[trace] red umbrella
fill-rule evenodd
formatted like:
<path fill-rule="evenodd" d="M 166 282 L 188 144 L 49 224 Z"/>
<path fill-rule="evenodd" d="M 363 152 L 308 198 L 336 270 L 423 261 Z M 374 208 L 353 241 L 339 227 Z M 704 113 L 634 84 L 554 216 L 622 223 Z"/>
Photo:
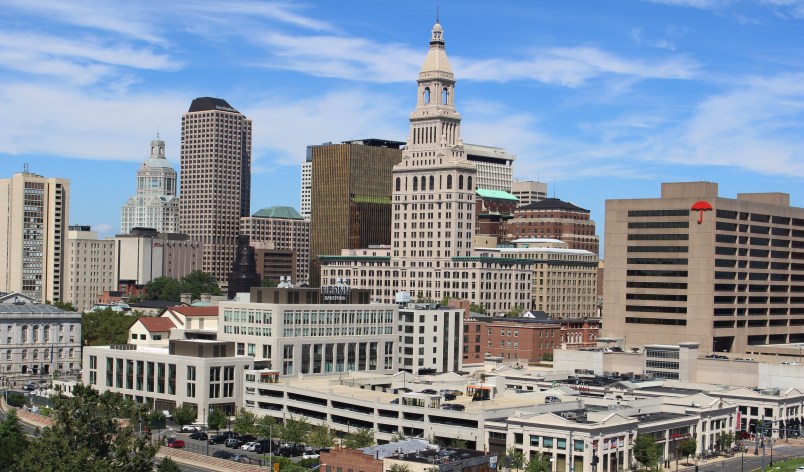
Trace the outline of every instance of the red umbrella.
<path fill-rule="evenodd" d="M 703 211 L 710 211 L 714 209 L 711 204 L 706 201 L 701 200 L 693 204 L 690 211 L 699 211 L 699 218 L 697 222 L 699 224 L 701 224 L 703 219 Z"/>

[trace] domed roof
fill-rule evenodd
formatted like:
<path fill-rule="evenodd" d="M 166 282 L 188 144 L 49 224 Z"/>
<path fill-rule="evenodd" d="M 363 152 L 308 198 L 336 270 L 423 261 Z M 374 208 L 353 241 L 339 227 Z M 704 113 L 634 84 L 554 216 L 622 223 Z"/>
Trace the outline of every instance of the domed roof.
<path fill-rule="evenodd" d="M 150 157 L 143 162 L 143 167 L 158 168 L 168 168 L 173 169 L 173 167 L 165 156 L 165 142 L 159 138 L 157 133 L 157 137 L 150 142 Z"/>
<path fill-rule="evenodd" d="M 144 167 L 159 168 L 168 168 L 173 169 L 173 167 L 169 161 L 164 157 L 150 157 L 144 161 L 143 164 Z"/>
<path fill-rule="evenodd" d="M 431 36 L 430 47 L 420 72 L 420 76 L 429 72 L 434 72 L 444 74 L 451 78 L 453 73 L 447 58 L 443 36 L 443 29 L 438 21 L 433 27 Z"/>

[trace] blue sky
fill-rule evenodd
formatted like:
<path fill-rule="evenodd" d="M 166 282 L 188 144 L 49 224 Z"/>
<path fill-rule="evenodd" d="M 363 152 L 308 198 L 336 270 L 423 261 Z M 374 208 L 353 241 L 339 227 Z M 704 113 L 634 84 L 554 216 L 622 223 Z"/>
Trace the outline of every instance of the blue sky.
<path fill-rule="evenodd" d="M 221 96 L 254 121 L 252 210 L 274 205 L 299 206 L 299 178 L 306 145 L 370 137 L 405 141 L 415 98 L 415 81 L 426 52 L 438 6 L 448 53 L 457 81 L 456 104 L 463 117 L 462 134 L 464 142 L 505 147 L 516 156 L 515 177 L 548 182 L 551 194 L 591 210 L 602 237 L 605 199 L 659 196 L 661 181 L 709 180 L 719 182 L 721 196 L 734 197 L 738 192 L 789 191 L 794 205 L 804 206 L 804 192 L 800 190 L 804 169 L 804 0 L 560 0 L 489 2 L 484 0 L 312 1 L 306 2 L 234 1 L 56 1 L 0 0 L 0 103 L 0 177 L 8 177 L 28 163 L 34 173 L 71 179 L 71 224 L 90 224 L 109 235 L 119 229 L 120 208 L 134 191 L 135 175 L 157 130 L 166 142 L 168 156 L 178 170 L 180 118 L 196 96 Z"/>

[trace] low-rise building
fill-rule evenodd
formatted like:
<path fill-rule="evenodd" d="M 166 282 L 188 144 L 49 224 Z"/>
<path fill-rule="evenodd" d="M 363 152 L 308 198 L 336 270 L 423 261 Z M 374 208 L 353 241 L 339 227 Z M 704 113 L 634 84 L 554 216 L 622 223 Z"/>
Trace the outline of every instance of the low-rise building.
<path fill-rule="evenodd" d="M 463 345 L 463 362 L 467 364 L 481 363 L 487 357 L 496 357 L 501 359 L 505 362 L 518 361 L 526 362 L 541 360 L 543 355 L 552 353 L 554 349 L 561 348 L 561 325 L 555 321 L 542 319 L 522 318 L 492 317 L 474 315 L 464 322 Z"/>
<path fill-rule="evenodd" d="M 248 300 L 233 300 L 220 303 L 221 316 L 218 339 L 236 342 L 237 352 L 256 357 L 259 366 L 279 370 L 283 375 L 320 374 L 351 371 L 392 372 L 396 371 L 397 341 L 396 325 L 398 305 L 371 303 L 369 290 L 353 290 L 343 284 L 312 288 L 252 288 Z"/>
<path fill-rule="evenodd" d="M 7 300 L 17 300 L 17 303 L 0 303 L 0 360 L 1 375 L 9 377 L 32 374 L 45 375 L 79 368 L 81 360 L 81 314 L 62 310 L 51 305 L 30 303 L 30 297 L 6 295 Z"/>
<path fill-rule="evenodd" d="M 89 346 L 84 349 L 82 382 L 102 392 L 109 391 L 120 394 L 129 399 L 149 405 L 156 411 L 174 411 L 178 406 L 187 405 L 196 408 L 199 421 L 206 422 L 206 415 L 211 407 L 218 407 L 232 415 L 242 404 L 244 371 L 253 366 L 253 357 L 236 355 L 234 343 L 218 341 L 171 339 L 168 347 L 160 347 L 129 344 L 106 346 Z"/>
<path fill-rule="evenodd" d="M 152 346 L 167 347 L 170 336 L 170 331 L 176 327 L 172 320 L 167 317 L 140 317 L 129 329 L 129 343 L 140 346 Z"/>
<path fill-rule="evenodd" d="M 166 309 L 162 316 L 171 319 L 177 328 L 187 330 L 199 330 L 213 332 L 219 331 L 219 306 L 173 306 Z"/>
<path fill-rule="evenodd" d="M 406 307 L 401 307 L 398 314 L 399 344 L 399 356 L 398 363 L 399 369 L 414 373 L 432 373 L 457 372 L 462 369 L 461 337 L 463 332 L 463 310 L 446 307 L 441 307 L 436 304 L 411 304 Z"/>

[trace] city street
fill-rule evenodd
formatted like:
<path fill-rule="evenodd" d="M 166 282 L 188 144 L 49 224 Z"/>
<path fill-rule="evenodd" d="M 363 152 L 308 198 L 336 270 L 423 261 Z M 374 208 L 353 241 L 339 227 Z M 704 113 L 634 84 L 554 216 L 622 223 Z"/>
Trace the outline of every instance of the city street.
<path fill-rule="evenodd" d="M 749 452 L 744 454 L 737 454 L 733 457 L 724 460 L 714 459 L 697 461 L 699 472 L 741 472 L 750 471 L 758 469 L 762 466 L 762 451 L 760 448 L 758 456 L 753 454 L 753 447 L 749 447 Z M 804 456 L 804 447 L 798 444 L 780 444 L 773 446 L 773 462 L 775 464 L 788 458 L 800 457 Z M 683 463 L 679 463 L 679 471 L 684 472 L 695 472 L 695 465 L 693 461 L 692 465 L 685 467 Z M 770 448 L 766 448 L 764 462 L 766 470 L 770 470 Z M 675 462 L 671 462 L 671 466 L 670 471 L 675 472 Z"/>

